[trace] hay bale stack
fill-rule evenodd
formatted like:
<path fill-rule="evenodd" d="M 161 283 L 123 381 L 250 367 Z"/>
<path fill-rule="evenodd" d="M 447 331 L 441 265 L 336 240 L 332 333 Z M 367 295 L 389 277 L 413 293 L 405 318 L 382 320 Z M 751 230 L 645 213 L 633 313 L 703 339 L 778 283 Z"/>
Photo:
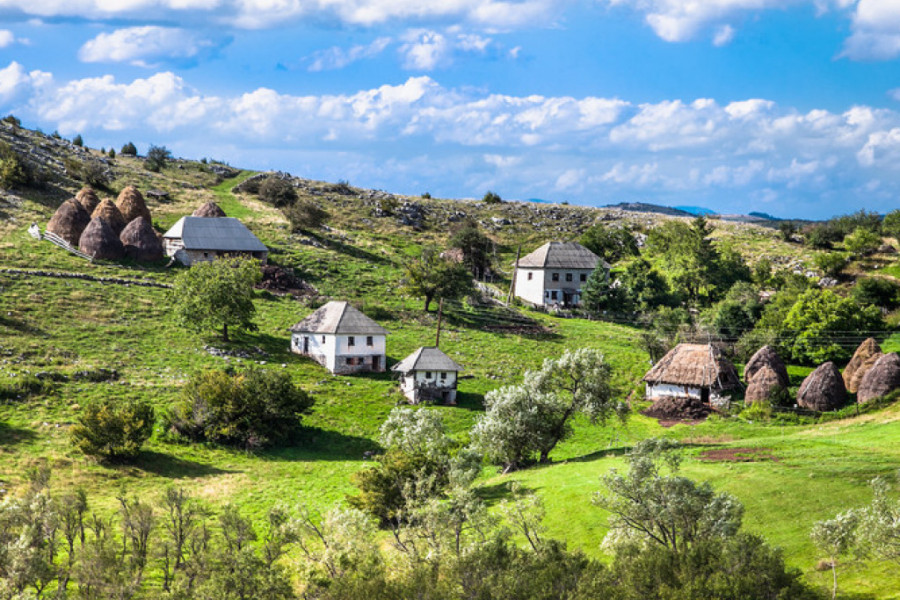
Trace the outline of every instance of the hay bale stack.
<path fill-rule="evenodd" d="M 102 218 L 112 229 L 117 239 L 127 223 L 124 217 L 115 204 L 109 199 L 103 199 L 91 215 L 92 220 L 98 218 Z"/>
<path fill-rule="evenodd" d="M 191 215 L 195 217 L 226 217 L 226 214 L 215 202 L 209 201 L 198 207 Z"/>
<path fill-rule="evenodd" d="M 51 232 L 59 236 L 68 242 L 71 246 L 77 246 L 82 233 L 90 222 L 91 218 L 89 213 L 75 199 L 68 199 L 60 205 L 50 220 L 47 226 L 47 231 Z"/>
<path fill-rule="evenodd" d="M 773 404 L 781 404 L 786 391 L 786 387 L 782 382 L 781 376 L 773 368 L 768 365 L 762 365 L 753 375 L 749 382 L 745 395 L 745 403 L 750 404 L 761 402 L 770 402 Z"/>
<path fill-rule="evenodd" d="M 840 371 L 831 360 L 817 367 L 803 382 L 798 393 L 797 404 L 801 407 L 818 411 L 834 410 L 842 406 L 846 401 L 846 391 Z"/>
<path fill-rule="evenodd" d="M 857 402 L 864 403 L 883 396 L 900 387 L 900 356 L 896 353 L 889 353 L 881 356 L 862 378 L 857 394 Z"/>
<path fill-rule="evenodd" d="M 81 251 L 95 259 L 112 260 L 119 260 L 125 256 L 125 251 L 121 241 L 111 225 L 102 217 L 93 217 L 81 236 L 79 247 Z"/>
<path fill-rule="evenodd" d="M 764 367 L 768 367 L 777 375 L 781 387 L 787 388 L 790 382 L 788 373 L 785 364 L 773 346 L 767 345 L 759 349 L 750 359 L 745 365 L 744 376 L 746 383 L 751 383 L 757 373 L 761 371 Z"/>
<path fill-rule="evenodd" d="M 855 393 L 861 380 L 865 373 L 865 370 L 857 375 L 858 371 L 868 363 L 868 367 L 871 368 L 881 351 L 880 347 L 874 338 L 868 338 L 858 347 L 850 361 L 843 371 L 843 377 L 845 386 L 850 393 Z M 874 360 L 870 360 L 873 356 L 877 356 Z"/>
<path fill-rule="evenodd" d="M 76 194 L 75 198 L 87 212 L 90 216 L 100 202 L 100 200 L 95 191 L 89 186 L 85 186 Z"/>
<path fill-rule="evenodd" d="M 122 232 L 120 237 L 126 256 L 140 262 L 152 262 L 162 260 L 164 256 L 163 246 L 159 237 L 148 220 L 143 217 L 138 217 L 129 223 Z"/>
<path fill-rule="evenodd" d="M 880 358 L 885 355 L 879 352 L 870 356 L 854 371 L 848 385 L 845 376 L 845 383 L 849 393 L 857 393 L 864 377 Z"/>
<path fill-rule="evenodd" d="M 152 221 L 150 212 L 146 205 L 144 198 L 135 186 L 129 185 L 122 190 L 117 199 L 116 205 L 125 220 L 126 224 L 139 217 L 145 218 L 148 222 Z"/>

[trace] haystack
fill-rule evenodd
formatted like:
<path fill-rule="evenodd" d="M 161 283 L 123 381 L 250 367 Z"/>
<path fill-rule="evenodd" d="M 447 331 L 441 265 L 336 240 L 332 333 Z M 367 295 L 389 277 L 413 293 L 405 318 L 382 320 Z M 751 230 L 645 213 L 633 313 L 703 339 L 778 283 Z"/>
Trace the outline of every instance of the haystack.
<path fill-rule="evenodd" d="M 81 237 L 79 247 L 81 251 L 95 259 L 116 260 L 123 258 L 126 254 L 122 243 L 112 227 L 103 217 L 94 217 L 85 229 Z"/>
<path fill-rule="evenodd" d="M 112 229 L 117 238 L 124 228 L 127 223 L 124 217 L 115 204 L 109 199 L 103 199 L 91 215 L 92 220 L 99 217 L 105 220 Z"/>
<path fill-rule="evenodd" d="M 91 218 L 88 212 L 78 202 L 73 199 L 69 199 L 62 203 L 52 217 L 47 226 L 47 231 L 51 232 L 61 237 L 73 246 L 77 246 L 80 238 L 84 230 L 90 222 Z"/>
<path fill-rule="evenodd" d="M 850 361 L 843 371 L 843 377 L 845 386 L 850 393 L 855 393 L 861 380 L 865 373 L 865 370 L 857 376 L 857 372 L 868 363 L 868 369 L 874 364 L 874 360 L 869 360 L 874 356 L 880 355 L 882 350 L 874 338 L 868 338 L 858 347 Z"/>
<path fill-rule="evenodd" d="M 195 217 L 226 217 L 226 214 L 215 202 L 209 201 L 198 207 L 191 215 Z"/>
<path fill-rule="evenodd" d="M 87 212 L 90 216 L 100 202 L 100 200 L 95 191 L 90 186 L 85 186 L 76 194 L 75 198 Z"/>
<path fill-rule="evenodd" d="M 116 204 L 127 224 L 139 217 L 145 218 L 148 222 L 152 221 L 151 215 L 143 197 L 136 187 L 129 185 L 122 190 L 117 199 Z"/>
<path fill-rule="evenodd" d="M 840 371 L 831 360 L 821 365 L 808 376 L 803 382 L 798 393 L 797 404 L 801 407 L 819 411 L 835 410 L 846 402 L 846 391 Z"/>
<path fill-rule="evenodd" d="M 889 353 L 880 357 L 864 376 L 859 386 L 857 397 L 858 402 L 863 403 L 883 396 L 900 387 L 900 356 L 896 353 Z"/>
<path fill-rule="evenodd" d="M 781 387 L 787 388 L 790 382 L 787 370 L 785 364 L 773 346 L 767 345 L 759 349 L 750 359 L 745 365 L 744 374 L 745 381 L 749 384 L 754 379 L 755 375 L 765 367 L 769 367 L 777 376 Z"/>
<path fill-rule="evenodd" d="M 856 370 L 853 374 L 848 385 L 845 377 L 845 382 L 848 392 L 857 393 L 864 377 L 880 358 L 881 358 L 885 355 L 879 352 L 868 357 Z"/>
<path fill-rule="evenodd" d="M 120 240 L 123 244 L 126 256 L 140 262 L 150 262 L 162 260 L 164 256 L 163 246 L 161 241 L 149 221 L 142 217 L 138 217 L 129 223 L 121 233 Z"/>
<path fill-rule="evenodd" d="M 781 377 L 773 368 L 768 365 L 762 365 L 752 376 L 746 391 L 745 398 L 745 403 L 750 404 L 761 402 L 770 402 L 773 404 L 781 404 L 786 392 L 786 388 Z"/>

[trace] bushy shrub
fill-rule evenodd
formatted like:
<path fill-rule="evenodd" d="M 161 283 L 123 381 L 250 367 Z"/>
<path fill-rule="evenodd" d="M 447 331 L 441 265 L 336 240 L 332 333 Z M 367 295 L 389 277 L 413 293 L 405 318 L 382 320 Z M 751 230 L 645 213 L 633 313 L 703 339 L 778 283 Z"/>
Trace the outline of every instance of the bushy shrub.
<path fill-rule="evenodd" d="M 70 433 L 73 445 L 85 454 L 103 459 L 116 460 L 123 460 L 135 457 L 152 433 L 155 415 L 151 404 L 144 401 L 125 401 L 109 398 L 84 407 Z"/>
<path fill-rule="evenodd" d="M 168 162 L 172 157 L 171 152 L 164 146 L 151 145 L 147 153 L 147 156 L 145 162 L 145 167 L 152 172 L 159 172 L 167 166 Z"/>
<path fill-rule="evenodd" d="M 313 404 L 312 398 L 293 383 L 288 372 L 251 368 L 244 371 L 232 374 L 218 370 L 204 371 L 192 377 L 182 390 L 181 398 L 166 414 L 166 428 L 193 441 L 208 441 L 253 449 L 291 441 L 301 429 L 301 417 Z"/>
<path fill-rule="evenodd" d="M 3 117 L 2 121 L 11 125 L 16 129 L 21 127 L 21 120 L 13 115 L 11 114 Z"/>
<path fill-rule="evenodd" d="M 83 182 L 95 188 L 104 189 L 108 189 L 109 180 L 107 172 L 104 166 L 100 163 L 92 161 L 82 161 L 72 158 L 65 158 L 63 162 L 67 173 L 70 177 Z"/>
<path fill-rule="evenodd" d="M 260 184 L 258 190 L 258 195 L 261 200 L 279 208 L 288 206 L 294 203 L 297 199 L 297 194 L 292 183 L 288 180 L 282 179 L 278 177 L 266 177 Z"/>
<path fill-rule="evenodd" d="M 137 147 L 130 141 L 123 145 L 119 153 L 126 156 L 137 156 Z"/>
<path fill-rule="evenodd" d="M 492 191 L 488 191 L 483 195 L 482 201 L 488 204 L 497 204 L 502 203 L 502 199 L 499 195 Z"/>
<path fill-rule="evenodd" d="M 282 210 L 291 225 L 292 231 L 307 231 L 317 229 L 322 225 L 329 216 L 328 212 L 321 208 L 311 201 L 307 200 L 298 200 Z"/>
<path fill-rule="evenodd" d="M 849 262 L 847 256 L 841 253 L 833 252 L 829 252 L 816 255 L 814 259 L 815 266 L 822 271 L 824 275 L 837 278 Z"/>
<path fill-rule="evenodd" d="M 28 165 L 10 145 L 0 142 L 0 187 L 8 189 L 29 185 L 32 180 L 31 171 Z"/>
<path fill-rule="evenodd" d="M 858 256 L 867 256 L 876 252 L 881 244 L 881 236 L 874 231 L 862 227 L 858 227 L 849 234 L 845 236 L 844 243 L 847 250 Z"/>
<path fill-rule="evenodd" d="M 78 133 L 73 139 L 72 141 L 73 145 L 80 147 L 83 147 L 84 144 L 82 136 Z"/>
<path fill-rule="evenodd" d="M 900 306 L 900 285 L 891 280 L 875 277 L 870 277 L 859 280 L 852 290 L 851 294 L 854 300 L 862 305 L 872 305 L 889 309 L 894 309 Z"/>

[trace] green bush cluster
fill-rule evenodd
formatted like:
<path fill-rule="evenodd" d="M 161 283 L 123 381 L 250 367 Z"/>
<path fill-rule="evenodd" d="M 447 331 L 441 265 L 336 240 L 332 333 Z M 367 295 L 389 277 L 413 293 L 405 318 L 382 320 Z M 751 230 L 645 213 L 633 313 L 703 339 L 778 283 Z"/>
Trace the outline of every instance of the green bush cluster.
<path fill-rule="evenodd" d="M 259 185 L 257 193 L 261 200 L 274 206 L 280 208 L 292 205 L 297 199 L 297 193 L 291 181 L 274 176 L 268 176 Z"/>
<path fill-rule="evenodd" d="M 328 219 L 329 213 L 310 200 L 299 199 L 282 209 L 285 216 L 291 224 L 292 231 L 311 231 L 320 228 L 324 222 Z"/>
<path fill-rule="evenodd" d="M 141 447 L 152 434 L 155 418 L 153 406 L 147 401 L 124 401 L 117 399 L 106 399 L 85 405 L 82 410 L 75 425 L 69 430 L 73 445 L 87 455 L 108 460 L 127 460 L 137 456 Z"/>

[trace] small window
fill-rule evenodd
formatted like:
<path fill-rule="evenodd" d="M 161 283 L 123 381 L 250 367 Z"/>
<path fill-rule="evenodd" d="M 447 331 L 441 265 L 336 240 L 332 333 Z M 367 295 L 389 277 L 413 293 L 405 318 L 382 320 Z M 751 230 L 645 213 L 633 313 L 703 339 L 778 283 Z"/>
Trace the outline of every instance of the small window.
<path fill-rule="evenodd" d="M 446 372 L 442 372 L 440 375 L 440 379 L 442 380 L 446 380 L 447 378 L 447 374 Z"/>
<path fill-rule="evenodd" d="M 321 343 L 324 344 L 326 343 L 326 336 L 323 335 L 321 339 Z"/>
<path fill-rule="evenodd" d="M 533 272 L 528 272 L 527 275 L 527 280 L 529 280 L 529 281 L 533 279 Z"/>
<path fill-rule="evenodd" d="M 580 281 L 582 282 L 586 282 L 587 278 L 587 274 L 582 273 L 581 275 L 580 273 Z"/>
<path fill-rule="evenodd" d="M 346 360 L 346 364 L 349 365 L 353 365 L 353 358 L 351 357 L 347 357 Z"/>
<path fill-rule="evenodd" d="M 348 346 L 351 346 L 349 347 L 355 346 L 355 337 L 353 336 L 348 336 Z"/>
<path fill-rule="evenodd" d="M 370 347 L 374 345 L 374 343 L 373 336 L 367 336 L 366 341 L 366 345 Z"/>
<path fill-rule="evenodd" d="M 566 282 L 570 282 L 573 281 L 573 277 L 572 273 L 566 273 L 565 278 Z"/>
<path fill-rule="evenodd" d="M 559 273 L 552 273 L 552 278 L 551 276 L 552 281 L 557 282 L 559 281 Z"/>
<path fill-rule="evenodd" d="M 428 379 L 432 379 L 432 372 L 428 371 L 426 371 L 425 374 L 425 378 Z"/>
<path fill-rule="evenodd" d="M 208 252 L 204 252 L 203 255 L 204 258 L 208 258 L 209 257 L 209 253 Z"/>
<path fill-rule="evenodd" d="M 551 294 L 551 298 L 552 300 L 556 300 L 558 299 L 558 295 L 557 291 L 552 291 Z"/>

